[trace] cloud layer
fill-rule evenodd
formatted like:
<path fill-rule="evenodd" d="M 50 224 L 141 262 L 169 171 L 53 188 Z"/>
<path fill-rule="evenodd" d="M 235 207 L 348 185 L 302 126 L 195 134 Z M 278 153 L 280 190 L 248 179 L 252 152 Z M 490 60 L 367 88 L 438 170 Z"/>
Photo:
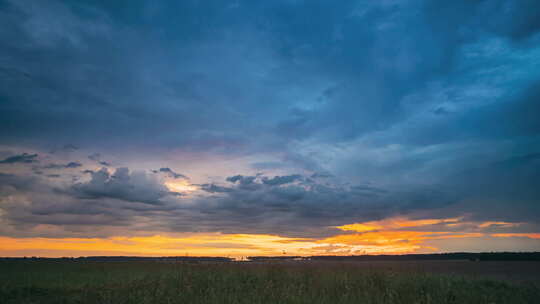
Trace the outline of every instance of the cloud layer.
<path fill-rule="evenodd" d="M 7 237 L 102 237 L 168 233 L 217 233 L 279 235 L 286 238 L 323 238 L 349 233 L 336 228 L 355 223 L 367 223 L 401 216 L 414 220 L 464 217 L 468 222 L 540 223 L 540 102 L 540 20 L 536 1 L 365 1 L 194 1 L 130 2 L 129 9 L 109 1 L 5 1 L 0 4 L 0 128 L 0 234 Z M 503 226 L 500 235 L 539 233 L 536 225 Z M 481 233 L 465 225 L 462 233 Z"/>

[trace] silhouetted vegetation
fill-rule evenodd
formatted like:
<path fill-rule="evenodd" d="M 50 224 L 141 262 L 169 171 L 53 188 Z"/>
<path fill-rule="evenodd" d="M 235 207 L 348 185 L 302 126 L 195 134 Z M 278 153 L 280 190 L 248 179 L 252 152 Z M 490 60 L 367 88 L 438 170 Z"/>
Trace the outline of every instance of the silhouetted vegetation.
<path fill-rule="evenodd" d="M 434 260 L 459 260 L 482 261 L 540 261 L 540 252 L 489 252 L 477 253 L 460 252 L 456 253 L 416 254 L 390 255 L 357 255 L 341 256 L 337 255 L 315 256 L 253 256 L 247 257 L 247 261 L 263 262 L 274 261 L 308 260 L 315 261 L 411 261 Z M 91 256 L 87 257 L 70 257 L 54 258 L 32 257 L 0 257 L 0 261 L 4 260 L 13 261 L 18 260 L 79 261 L 121 262 L 138 261 L 186 262 L 190 262 L 194 263 L 201 262 L 231 262 L 236 261 L 232 258 L 226 257 L 208 257 L 186 256 L 154 257 L 122 256 Z"/>
<path fill-rule="evenodd" d="M 128 256 L 90 256 L 88 257 L 65 257 L 57 258 L 35 257 L 8 257 L 0 258 L 0 261 L 5 260 L 3 261 L 34 260 L 59 261 L 66 261 L 83 262 L 87 261 L 102 262 L 121 262 L 150 261 L 173 262 L 230 262 L 235 260 L 227 257 L 202 257 L 192 256 L 194 257 L 186 256 L 158 257 L 150 257 Z"/>
<path fill-rule="evenodd" d="M 498 281 L 481 277 L 471 277 L 454 274 L 431 273 L 414 268 L 398 269 L 401 264 L 417 264 L 417 262 L 367 262 L 285 261 L 274 263 L 238 263 L 211 261 L 191 263 L 193 258 L 189 261 L 133 259 L 116 261 L 112 259 L 86 258 L 82 259 L 4 259 L 0 261 L 0 304 L 46 303 L 79 303 L 83 304 L 132 303 L 350 303 L 518 303 L 538 303 L 540 289 L 536 282 L 525 282 Z M 460 264 L 479 266 L 501 263 L 536 264 L 536 262 L 490 262 L 482 263 L 445 261 L 441 262 L 424 261 L 419 264 L 447 264 L 451 267 Z"/>
<path fill-rule="evenodd" d="M 429 254 L 415 254 L 393 255 L 371 255 L 349 256 L 315 256 L 309 257 L 310 260 L 325 261 L 395 261 L 428 260 L 460 260 L 483 261 L 540 261 L 540 252 L 495 252 L 473 253 L 461 252 L 463 253 L 451 253 Z"/>

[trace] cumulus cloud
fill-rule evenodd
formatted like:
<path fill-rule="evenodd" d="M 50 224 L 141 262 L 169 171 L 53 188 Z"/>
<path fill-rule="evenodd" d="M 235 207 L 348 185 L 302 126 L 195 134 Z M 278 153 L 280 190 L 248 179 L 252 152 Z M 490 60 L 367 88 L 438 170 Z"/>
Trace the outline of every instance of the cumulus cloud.
<path fill-rule="evenodd" d="M 107 234 L 102 229 L 93 233 L 94 225 L 108 226 L 111 232 L 120 230 L 129 234 L 132 229 L 175 232 L 196 232 L 253 233 L 276 234 L 294 236 L 318 236 L 335 234 L 336 230 L 330 227 L 361 220 L 376 220 L 388 215 L 416 209 L 417 196 L 379 191 L 368 198 L 349 187 L 341 185 L 326 186 L 297 175 L 284 179 L 280 176 L 233 176 L 227 179 L 235 181 L 230 187 L 213 184 L 201 184 L 196 195 L 177 197 L 180 193 L 170 192 L 156 176 L 142 171 L 131 171 L 127 168 L 119 168 L 112 172 L 104 168 L 97 171 L 90 171 L 90 180 L 62 186 L 37 177 L 29 178 L 11 174 L 0 174 L 2 184 L 0 200 L 10 197 L 0 208 L 4 217 L 13 229 L 24 226 L 27 232 L 36 225 L 51 225 L 57 228 L 52 232 L 42 232 L 57 236 L 69 236 L 78 234 L 64 229 L 62 225 L 75 226 L 87 236 Z M 394 203 L 397 197 L 404 201 L 399 204 Z M 129 222 L 136 217 L 138 222 Z"/>
<path fill-rule="evenodd" d="M 111 173 L 104 169 L 91 173 L 91 180 L 84 182 L 68 179 L 58 184 L 58 179 L 63 179 L 62 175 L 54 175 L 52 179 L 0 173 L 0 223 L 1 221 L 0 234 L 4 235 L 19 236 L 41 235 L 51 237 L 84 236 L 108 236 L 115 233 L 130 233 L 146 229 L 154 229 L 162 225 L 160 213 L 179 209 L 179 193 L 170 191 L 158 180 L 142 171 L 131 172 L 126 168 L 119 168 Z M 136 216 L 139 221 L 132 221 Z"/>
<path fill-rule="evenodd" d="M 118 168 L 111 174 L 107 169 L 103 168 L 100 171 L 90 172 L 91 177 L 90 181 L 83 183 L 77 183 L 70 188 L 70 193 L 80 198 L 88 198 L 92 199 L 107 198 L 111 198 L 135 202 L 141 202 L 149 204 L 161 204 L 161 199 L 168 195 L 177 193 L 169 191 L 162 183 L 143 172 L 130 172 L 128 168 Z"/>

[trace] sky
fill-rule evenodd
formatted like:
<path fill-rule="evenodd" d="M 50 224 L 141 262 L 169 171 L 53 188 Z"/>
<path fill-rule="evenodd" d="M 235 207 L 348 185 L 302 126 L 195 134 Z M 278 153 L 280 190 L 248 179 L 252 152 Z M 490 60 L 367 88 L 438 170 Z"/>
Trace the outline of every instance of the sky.
<path fill-rule="evenodd" d="M 444 1 L 397 0 L 351 1 L 287 0 L 265 1 L 114 1 L 0 0 L 0 241 L 0 256 L 178 255 L 207 256 L 392 254 L 470 251 L 540 251 L 540 3 L 534 0 Z"/>

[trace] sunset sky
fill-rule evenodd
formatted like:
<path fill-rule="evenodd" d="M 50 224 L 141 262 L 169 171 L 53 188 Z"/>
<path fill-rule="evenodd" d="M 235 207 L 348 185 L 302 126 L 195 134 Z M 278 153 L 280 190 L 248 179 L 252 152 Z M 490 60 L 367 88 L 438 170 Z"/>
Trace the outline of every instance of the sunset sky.
<path fill-rule="evenodd" d="M 203 256 L 392 254 L 469 251 L 540 251 L 540 2 L 534 0 L 436 1 L 411 0 L 335 1 L 304 0 L 248 1 L 114 1 L 0 0 L 0 256 L 178 255 Z"/>

